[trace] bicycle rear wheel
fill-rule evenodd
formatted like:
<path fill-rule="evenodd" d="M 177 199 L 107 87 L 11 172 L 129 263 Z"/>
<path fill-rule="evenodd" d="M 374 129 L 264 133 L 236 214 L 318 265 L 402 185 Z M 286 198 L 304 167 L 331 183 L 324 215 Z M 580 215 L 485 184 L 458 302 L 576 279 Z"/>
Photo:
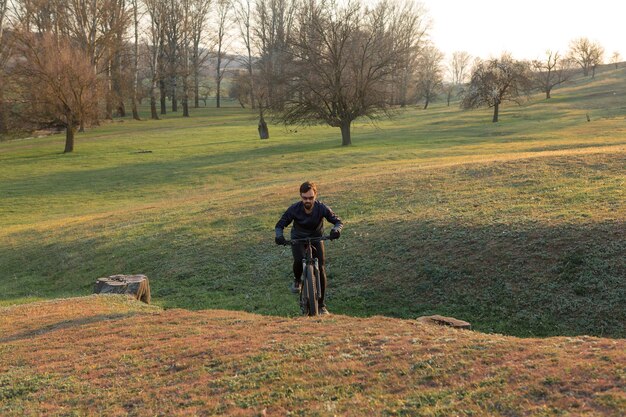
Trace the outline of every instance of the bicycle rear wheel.
<path fill-rule="evenodd" d="M 318 298 L 313 265 L 307 265 L 305 271 L 305 275 L 303 285 L 303 306 L 305 310 L 304 313 L 310 316 L 314 316 L 318 315 Z"/>

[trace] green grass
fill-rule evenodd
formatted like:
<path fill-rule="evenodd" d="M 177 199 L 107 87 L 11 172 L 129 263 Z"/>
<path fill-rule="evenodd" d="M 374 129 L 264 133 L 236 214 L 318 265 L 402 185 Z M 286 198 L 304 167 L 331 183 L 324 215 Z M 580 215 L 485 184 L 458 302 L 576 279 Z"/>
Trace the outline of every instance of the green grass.
<path fill-rule="evenodd" d="M 523 106 L 505 106 L 500 123 L 492 124 L 489 109 L 467 112 L 438 103 L 425 111 L 414 108 L 399 110 L 393 120 L 354 124 L 352 147 L 340 147 L 339 129 L 270 126 L 271 139 L 259 141 L 255 113 L 234 107 L 192 109 L 191 119 L 170 113 L 159 121 L 119 120 L 78 135 L 74 154 L 62 155 L 64 136 L 0 142 L 0 305 L 91 293 L 95 278 L 120 273 L 144 273 L 149 275 L 154 302 L 165 307 L 234 309 L 287 316 L 298 315 L 296 302 L 286 289 L 290 278 L 290 252 L 273 245 L 273 227 L 283 210 L 298 198 L 297 187 L 304 179 L 320 182 L 321 196 L 347 223 L 341 240 L 328 244 L 329 306 L 333 312 L 362 316 L 381 314 L 403 318 L 438 313 L 469 320 L 477 330 L 527 336 L 588 334 L 624 337 L 626 297 L 625 224 L 626 72 L 622 69 L 598 73 L 595 80 L 581 79 L 553 92 L 553 100 L 543 100 L 539 95 Z"/>

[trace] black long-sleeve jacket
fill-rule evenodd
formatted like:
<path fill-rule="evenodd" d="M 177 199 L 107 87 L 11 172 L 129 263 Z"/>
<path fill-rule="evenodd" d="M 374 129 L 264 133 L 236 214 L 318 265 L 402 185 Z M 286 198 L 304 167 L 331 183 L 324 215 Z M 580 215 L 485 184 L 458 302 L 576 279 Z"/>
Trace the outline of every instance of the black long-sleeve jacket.
<path fill-rule="evenodd" d="M 323 225 L 323 218 L 334 225 L 332 229 L 339 231 L 343 228 L 343 222 L 328 206 L 321 202 L 315 201 L 311 214 L 306 214 L 303 202 L 300 201 L 290 206 L 285 212 L 275 226 L 276 237 L 282 236 L 284 228 L 293 222 L 293 226 L 291 232 L 291 238 L 296 239 L 322 236 L 324 232 Z"/>

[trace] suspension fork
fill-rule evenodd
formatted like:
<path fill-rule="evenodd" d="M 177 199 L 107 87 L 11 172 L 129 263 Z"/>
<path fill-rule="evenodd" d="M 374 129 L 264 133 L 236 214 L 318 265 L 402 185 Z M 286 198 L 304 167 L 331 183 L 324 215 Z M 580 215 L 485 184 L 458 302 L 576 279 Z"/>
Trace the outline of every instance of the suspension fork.
<path fill-rule="evenodd" d="M 315 280 L 315 284 L 317 288 L 317 293 L 318 299 L 321 299 L 322 295 L 321 290 L 321 281 L 319 265 L 318 258 L 314 258 L 314 268 Z"/>
<path fill-rule="evenodd" d="M 302 268 L 303 272 L 301 278 L 301 282 L 304 283 L 304 279 L 303 279 L 305 275 L 306 269 L 308 265 L 312 260 L 312 249 L 311 244 L 309 241 L 305 246 L 305 256 L 302 260 Z"/>

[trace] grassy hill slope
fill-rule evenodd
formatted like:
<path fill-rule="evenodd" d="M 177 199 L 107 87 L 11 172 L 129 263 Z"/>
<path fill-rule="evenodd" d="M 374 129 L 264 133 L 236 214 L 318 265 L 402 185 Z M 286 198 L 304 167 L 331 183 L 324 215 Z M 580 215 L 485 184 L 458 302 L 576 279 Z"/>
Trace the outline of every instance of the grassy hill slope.
<path fill-rule="evenodd" d="M 144 273 L 149 276 L 155 302 L 160 306 L 194 309 L 233 309 L 287 317 L 299 314 L 295 301 L 286 289 L 290 278 L 290 253 L 273 245 L 273 226 L 285 208 L 297 198 L 297 185 L 308 179 L 320 182 L 321 196 L 347 223 L 341 240 L 328 244 L 329 306 L 334 313 L 358 316 L 381 315 L 408 318 L 437 313 L 469 320 L 480 331 L 525 336 L 568 335 L 625 336 L 626 310 L 626 203 L 626 68 L 599 73 L 594 80 L 582 78 L 555 92 L 551 101 L 536 97 L 526 105 L 503 107 L 500 123 L 490 124 L 490 109 L 468 112 L 440 104 L 423 111 L 412 107 L 377 125 L 355 124 L 352 147 L 342 148 L 338 129 L 319 127 L 302 130 L 271 126 L 271 140 L 258 141 L 255 113 L 235 108 L 197 110 L 189 120 L 171 114 L 159 121 L 109 123 L 78 137 L 74 154 L 61 155 L 63 136 L 0 143 L 0 304 L 6 305 L 50 298 L 90 294 L 95 278 L 120 273 Z"/>
<path fill-rule="evenodd" d="M 34 303 L 0 309 L 0 412 L 3 416 L 44 415 L 208 416 L 213 415 L 264 416 L 282 415 L 321 416 L 341 415 L 418 416 L 548 416 L 565 415 L 588 416 L 623 416 L 626 411 L 626 341 L 586 337 L 560 337 L 540 339 L 523 339 L 429 326 L 414 321 L 380 317 L 358 318 L 337 315 L 319 319 L 292 319 L 221 310 L 204 311 L 162 310 L 117 296 L 94 296 Z"/>

